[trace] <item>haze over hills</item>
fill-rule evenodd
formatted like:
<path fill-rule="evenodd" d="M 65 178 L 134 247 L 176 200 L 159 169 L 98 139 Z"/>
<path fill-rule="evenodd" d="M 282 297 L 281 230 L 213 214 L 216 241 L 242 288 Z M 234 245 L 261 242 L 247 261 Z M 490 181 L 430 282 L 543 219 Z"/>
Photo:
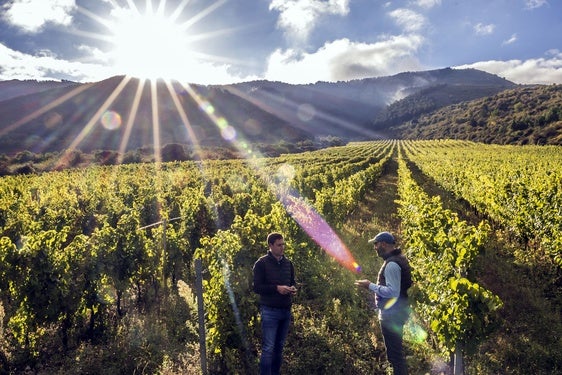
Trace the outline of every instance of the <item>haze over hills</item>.
<path fill-rule="evenodd" d="M 70 148 L 88 152 L 96 150 L 118 150 L 124 152 L 146 146 L 163 146 L 170 143 L 209 146 L 225 146 L 232 142 L 275 144 L 281 140 L 293 142 L 324 136 L 334 136 L 349 140 L 367 140 L 395 135 L 390 128 L 451 104 L 487 97 L 518 86 L 500 77 L 473 69 L 457 70 L 447 68 L 430 71 L 401 73 L 393 76 L 332 83 L 325 82 L 303 85 L 292 85 L 280 82 L 256 81 L 227 85 L 183 85 L 177 82 L 167 85 L 162 80 L 154 84 L 119 76 L 98 82 L 82 84 L 71 82 L 38 83 L 33 81 L 12 81 L 0 82 L 0 147 L 0 153 L 11 155 L 24 150 L 40 153 L 60 151 Z M 396 109 L 405 103 L 410 103 L 406 111 Z"/>

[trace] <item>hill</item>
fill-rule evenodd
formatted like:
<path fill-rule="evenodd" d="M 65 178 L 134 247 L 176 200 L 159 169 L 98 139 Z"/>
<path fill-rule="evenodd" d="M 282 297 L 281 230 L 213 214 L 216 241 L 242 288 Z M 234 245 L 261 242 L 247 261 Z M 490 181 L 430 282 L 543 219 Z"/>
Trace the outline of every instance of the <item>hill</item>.
<path fill-rule="evenodd" d="M 16 97 L 23 96 L 52 89 L 79 85 L 79 83 L 68 81 L 54 81 L 16 80 L 11 80 L 7 81 L 0 81 L 0 101 L 7 100 Z"/>
<path fill-rule="evenodd" d="M 446 138 L 463 139 L 486 143 L 507 144 L 553 144 L 558 145 L 562 144 L 562 85 L 525 87 L 503 91 L 503 92 L 471 101 L 455 104 L 424 114 L 391 129 L 396 137 L 404 139 L 442 139 Z"/>
<path fill-rule="evenodd" d="M 449 104 L 482 97 L 516 87 L 512 82 L 478 70 L 456 70 L 448 68 L 431 71 L 402 73 L 392 76 L 333 83 L 323 82 L 305 85 L 291 85 L 279 82 L 257 81 L 228 85 L 204 86 L 162 82 L 151 83 L 125 77 L 113 77 L 104 81 L 82 84 L 63 82 L 50 88 L 38 90 L 37 82 L 9 82 L 2 85 L 2 89 L 17 92 L 0 101 L 0 151 L 10 156 L 23 151 L 38 153 L 59 152 L 70 148 L 88 152 L 99 150 L 115 150 L 125 152 L 147 146 L 161 147 L 169 143 L 222 147 L 236 142 L 274 144 L 281 140 L 292 143 L 324 136 L 334 136 L 349 140 L 364 140 L 388 137 L 385 127 Z M 386 107 L 411 95 L 432 99 L 431 104 L 413 111 L 409 116 L 396 115 Z M 385 118 L 386 125 L 376 124 L 376 118 Z"/>
<path fill-rule="evenodd" d="M 395 102 L 389 105 L 375 117 L 373 126 L 378 129 L 386 129 L 418 118 L 419 116 L 430 113 L 444 107 L 454 104 L 494 95 L 503 90 L 502 87 L 482 85 L 460 85 L 440 84 L 424 89 L 405 98 Z"/>

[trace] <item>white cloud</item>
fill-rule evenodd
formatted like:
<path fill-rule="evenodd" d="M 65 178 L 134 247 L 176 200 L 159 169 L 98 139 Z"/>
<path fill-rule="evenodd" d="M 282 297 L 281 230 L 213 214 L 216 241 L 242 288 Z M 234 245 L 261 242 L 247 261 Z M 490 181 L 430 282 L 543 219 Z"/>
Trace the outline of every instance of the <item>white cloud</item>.
<path fill-rule="evenodd" d="M 531 9 L 538 8 L 540 7 L 548 4 L 547 0 L 525 0 L 525 9 Z"/>
<path fill-rule="evenodd" d="M 485 25 L 481 23 L 477 23 L 473 28 L 476 34 L 481 36 L 488 35 L 492 34 L 495 28 L 495 24 L 491 24 Z"/>
<path fill-rule="evenodd" d="M 69 25 L 72 21 L 72 17 L 70 13 L 76 8 L 75 0 L 15 0 L 3 6 L 4 17 L 7 21 L 15 26 L 19 27 L 28 32 L 36 32 L 42 28 L 45 24 L 49 22 L 62 25 Z"/>
<path fill-rule="evenodd" d="M 551 57 L 547 58 L 530 59 L 526 60 L 493 61 L 484 61 L 466 65 L 458 66 L 455 68 L 472 68 L 482 70 L 502 77 L 519 84 L 562 84 L 562 53 L 556 50 L 550 52 Z"/>
<path fill-rule="evenodd" d="M 98 48 L 93 47 L 85 44 L 77 45 L 77 50 L 81 52 L 83 56 L 88 56 L 87 61 L 95 63 L 99 63 L 103 65 L 110 63 L 110 55 L 106 52 L 103 51 Z M 81 59 L 82 62 L 86 59 Z"/>
<path fill-rule="evenodd" d="M 278 26 L 285 30 L 290 39 L 297 42 L 306 41 L 310 33 L 316 25 L 318 18 L 327 15 L 345 15 L 349 13 L 349 0 L 330 0 L 326 1 L 318 0 L 272 0 L 269 7 L 270 10 L 275 10 L 280 12 L 278 22 Z"/>
<path fill-rule="evenodd" d="M 110 72 L 108 69 L 96 64 L 90 64 L 78 62 L 71 62 L 59 59 L 48 50 L 42 50 L 36 56 L 14 51 L 0 43 L 0 80 L 20 79 L 21 80 L 59 80 L 61 75 L 63 75 L 78 81 L 94 81 L 104 79 L 108 77 Z"/>
<path fill-rule="evenodd" d="M 392 75 L 405 71 L 413 71 L 423 69 L 414 54 L 423 43 L 423 38 L 417 34 L 408 36 L 396 36 L 371 44 L 353 42 L 347 39 L 342 39 L 327 43 L 314 53 L 304 53 L 291 49 L 283 51 L 278 49 L 269 58 L 265 79 L 275 81 L 283 81 L 291 83 L 313 83 L 319 81 L 344 81 L 371 77 Z"/>
<path fill-rule="evenodd" d="M 506 45 L 512 44 L 516 42 L 518 38 L 517 39 L 517 34 L 512 34 L 512 36 L 507 40 L 506 40 L 501 44 Z"/>
<path fill-rule="evenodd" d="M 441 0 L 417 0 L 414 2 L 417 6 L 428 9 L 433 7 L 441 5 Z"/>
<path fill-rule="evenodd" d="M 426 23 L 426 20 L 424 16 L 418 13 L 408 9 L 401 8 L 389 12 L 390 17 L 394 19 L 397 24 L 402 27 L 404 31 L 409 32 L 414 32 L 418 31 L 422 29 Z"/>

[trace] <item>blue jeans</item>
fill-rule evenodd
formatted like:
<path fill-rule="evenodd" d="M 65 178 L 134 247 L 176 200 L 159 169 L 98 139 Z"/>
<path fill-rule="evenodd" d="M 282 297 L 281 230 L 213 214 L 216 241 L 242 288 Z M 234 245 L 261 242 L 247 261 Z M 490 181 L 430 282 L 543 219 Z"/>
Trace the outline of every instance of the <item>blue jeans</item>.
<path fill-rule="evenodd" d="M 288 333 L 291 320 L 291 312 L 290 308 L 276 308 L 265 306 L 260 306 L 261 314 L 262 342 L 262 349 L 260 361 L 260 375 L 275 375 L 280 374 L 280 370 L 282 362 L 282 354 L 284 343 Z"/>
<path fill-rule="evenodd" d="M 401 307 L 392 313 L 383 314 L 380 318 L 380 324 L 386 350 L 387 358 L 393 369 L 393 375 L 408 375 L 407 365 L 403 348 L 403 328 L 408 318 L 408 308 L 400 306 Z"/>

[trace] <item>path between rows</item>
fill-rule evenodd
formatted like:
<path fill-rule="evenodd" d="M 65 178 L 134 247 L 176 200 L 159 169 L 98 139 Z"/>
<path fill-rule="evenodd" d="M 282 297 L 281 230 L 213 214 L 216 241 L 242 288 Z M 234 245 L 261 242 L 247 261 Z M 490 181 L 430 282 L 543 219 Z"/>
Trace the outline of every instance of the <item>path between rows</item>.
<path fill-rule="evenodd" d="M 374 252 L 372 245 L 368 244 L 367 241 L 381 231 L 388 231 L 394 234 L 400 239 L 400 219 L 398 216 L 398 206 L 396 202 L 398 198 L 397 188 L 398 176 L 397 171 L 398 165 L 396 159 L 392 158 L 385 166 L 381 175 L 372 188 L 367 191 L 361 203 L 349 216 L 348 220 L 344 223 L 343 228 L 348 244 L 364 271 L 364 276 L 369 278 L 376 277 L 381 262 Z"/>

